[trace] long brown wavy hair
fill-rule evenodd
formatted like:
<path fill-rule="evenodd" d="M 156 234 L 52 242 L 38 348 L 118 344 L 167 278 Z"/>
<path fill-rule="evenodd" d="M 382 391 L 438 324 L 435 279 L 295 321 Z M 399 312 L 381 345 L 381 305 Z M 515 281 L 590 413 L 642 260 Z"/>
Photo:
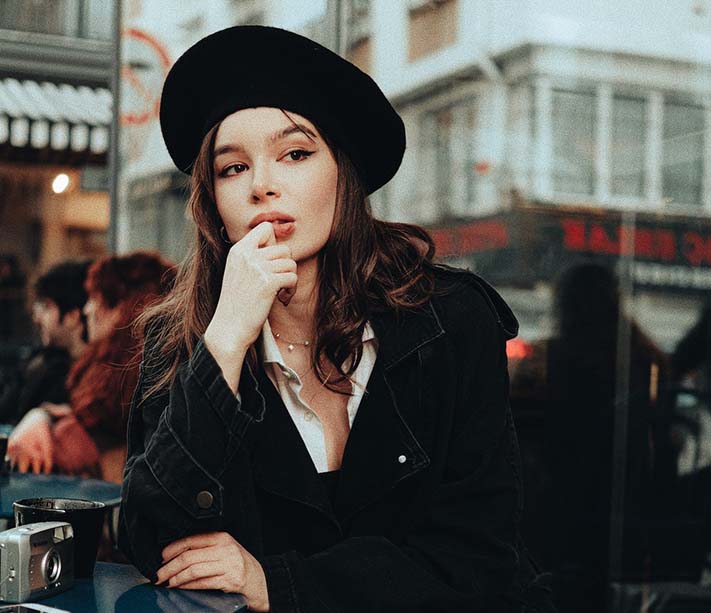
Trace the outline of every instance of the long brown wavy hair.
<path fill-rule="evenodd" d="M 367 194 L 354 166 L 345 153 L 333 145 L 321 131 L 337 162 L 338 178 L 334 221 L 326 244 L 318 256 L 319 287 L 316 308 L 316 335 L 311 358 L 312 366 L 320 381 L 331 390 L 344 394 L 342 383 L 353 374 L 362 357 L 362 336 L 365 325 L 373 313 L 391 310 L 415 309 L 424 305 L 434 292 L 434 243 L 425 230 L 415 225 L 382 221 L 373 218 Z M 170 384 L 181 361 L 190 356 L 213 316 L 220 293 L 226 259 L 230 246 L 219 236 L 222 222 L 217 210 L 214 189 L 213 150 L 219 123 L 206 134 L 192 169 L 187 213 L 196 225 L 195 245 L 180 267 L 173 290 L 167 298 L 144 312 L 138 322 L 140 333 L 148 338 L 144 355 L 146 367 L 156 373 L 147 383 L 143 399 Z M 248 356 L 250 366 L 257 366 L 256 353 L 253 347 Z M 326 372 L 329 362 L 337 369 L 336 378 Z"/>
<path fill-rule="evenodd" d="M 93 428 L 101 416 L 111 416 L 116 418 L 104 420 L 114 428 L 117 437 L 125 436 L 125 421 L 132 392 L 137 382 L 141 348 L 138 340 L 133 334 L 133 323 L 144 308 L 166 294 L 172 285 L 175 275 L 175 266 L 157 253 L 136 251 L 125 255 L 108 255 L 96 261 L 89 267 L 84 285 L 87 294 L 99 298 L 104 307 L 118 310 L 118 318 L 114 327 L 107 336 L 91 340 L 86 349 L 73 365 L 67 377 L 67 384 L 74 413 L 87 428 Z"/>

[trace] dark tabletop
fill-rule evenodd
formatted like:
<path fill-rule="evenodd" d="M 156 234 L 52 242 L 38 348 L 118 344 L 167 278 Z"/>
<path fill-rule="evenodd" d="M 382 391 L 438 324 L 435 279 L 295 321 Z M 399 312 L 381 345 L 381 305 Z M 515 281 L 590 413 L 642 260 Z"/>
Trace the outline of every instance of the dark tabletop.
<path fill-rule="evenodd" d="M 42 600 L 41 604 L 77 613 L 104 613 L 183 612 L 220 613 L 247 612 L 244 596 L 236 594 L 226 594 L 216 591 L 171 589 L 153 586 L 133 566 L 98 562 L 93 579 L 82 579 L 75 581 L 75 585 L 68 591 L 53 597 Z"/>
<path fill-rule="evenodd" d="M 9 475 L 0 477 L 0 519 L 11 519 L 13 515 L 12 505 L 14 501 L 26 498 L 50 497 L 65 498 L 75 498 L 103 502 L 111 507 L 120 504 L 120 486 L 113 483 L 92 479 L 60 475 L 43 475 L 11 473 Z"/>

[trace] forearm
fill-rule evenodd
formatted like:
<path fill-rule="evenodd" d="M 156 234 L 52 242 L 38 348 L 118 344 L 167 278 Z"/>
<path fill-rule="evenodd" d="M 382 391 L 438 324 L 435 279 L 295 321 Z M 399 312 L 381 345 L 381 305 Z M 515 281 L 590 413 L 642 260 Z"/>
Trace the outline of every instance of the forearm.
<path fill-rule="evenodd" d="M 229 388 L 216 361 L 201 341 L 189 361 L 181 364 L 168 394 L 164 393 L 141 404 L 134 399 L 129 426 L 129 455 L 125 471 L 122 504 L 123 548 L 148 577 L 155 573 L 159 549 L 176 538 L 201 531 L 224 529 L 226 513 L 225 489 L 222 484 L 223 473 L 240 447 L 249 424 L 263 415 L 263 399 L 254 386 L 243 385 L 240 401 Z M 243 381 L 253 380 L 251 373 L 245 364 Z M 166 526 L 165 517 L 176 518 Z M 140 382 L 136 393 L 139 398 L 142 386 Z"/>
<path fill-rule="evenodd" d="M 336 610 L 346 613 L 381 610 L 396 613 L 445 612 L 458 613 L 495 610 L 495 602 L 505 592 L 512 580 L 517 568 L 516 552 L 513 548 L 503 547 L 497 551 L 489 549 L 481 542 L 481 552 L 486 551 L 488 565 L 483 567 L 475 544 L 468 552 L 458 547 L 424 546 L 420 543 L 397 546 L 384 537 L 369 536 L 350 538 L 323 552 L 310 556 L 303 556 L 294 551 L 265 557 L 261 561 L 266 574 L 271 613 L 293 613 L 297 611 L 320 613 Z"/>

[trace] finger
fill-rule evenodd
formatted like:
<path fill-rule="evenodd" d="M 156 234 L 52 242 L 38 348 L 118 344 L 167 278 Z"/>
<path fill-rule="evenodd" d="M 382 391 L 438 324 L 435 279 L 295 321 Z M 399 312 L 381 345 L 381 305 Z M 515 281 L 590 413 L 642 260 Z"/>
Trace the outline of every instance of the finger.
<path fill-rule="evenodd" d="M 32 472 L 35 474 L 38 474 L 42 472 L 42 462 L 41 457 L 38 453 L 34 453 L 31 459 Z"/>
<path fill-rule="evenodd" d="M 216 547 L 212 546 L 203 548 L 187 550 L 176 556 L 160 568 L 157 572 L 157 582 L 161 583 L 169 579 L 190 566 L 198 563 L 211 562 L 215 561 L 219 559 L 219 553 Z"/>
<path fill-rule="evenodd" d="M 243 244 L 255 248 L 271 245 L 277 245 L 273 225 L 269 222 L 265 221 L 257 225 L 244 236 L 245 237 L 235 245 Z"/>
<path fill-rule="evenodd" d="M 294 272 L 278 272 L 273 275 L 274 280 L 275 284 L 279 289 L 279 291 L 286 288 L 295 290 L 298 280 L 298 275 Z"/>
<path fill-rule="evenodd" d="M 216 577 L 224 575 L 224 563 L 212 561 L 194 564 L 184 569 L 172 577 L 168 582 L 168 587 L 179 587 L 186 583 L 208 578 L 212 577 Z"/>
<path fill-rule="evenodd" d="M 194 535 L 177 540 L 165 547 L 162 552 L 163 560 L 167 562 L 181 553 L 190 549 L 197 549 L 214 545 L 219 543 L 219 535 L 222 533 L 213 532 Z"/>
<path fill-rule="evenodd" d="M 25 454 L 21 454 L 18 458 L 17 463 L 18 469 L 20 473 L 27 473 L 30 466 L 30 458 Z"/>
<path fill-rule="evenodd" d="M 198 590 L 203 589 L 220 590 L 224 591 L 225 585 L 224 579 L 222 575 L 212 577 L 204 578 L 197 580 L 186 582 L 179 586 L 179 589 L 191 589 Z"/>
<path fill-rule="evenodd" d="M 268 261 L 269 270 L 274 273 L 292 272 L 296 272 L 297 268 L 297 264 L 294 260 L 286 258 Z"/>
<path fill-rule="evenodd" d="M 262 247 L 259 249 L 259 253 L 265 260 L 273 260 L 285 258 L 291 259 L 291 250 L 289 246 L 284 244 L 279 244 L 275 245 L 271 245 Z"/>
<path fill-rule="evenodd" d="M 53 452 L 51 442 L 44 445 L 43 450 L 42 460 L 44 465 L 44 472 L 48 474 L 51 473 L 53 465 Z"/>

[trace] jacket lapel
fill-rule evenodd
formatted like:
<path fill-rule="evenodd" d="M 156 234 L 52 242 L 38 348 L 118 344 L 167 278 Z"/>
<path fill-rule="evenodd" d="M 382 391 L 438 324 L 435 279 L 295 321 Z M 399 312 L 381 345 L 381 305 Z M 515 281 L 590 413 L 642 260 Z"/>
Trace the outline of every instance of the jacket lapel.
<path fill-rule="evenodd" d="M 400 413 L 381 366 L 376 362 L 367 387 L 367 392 L 362 399 L 346 445 L 342 463 L 340 481 L 335 502 L 336 515 L 342 520 L 347 520 L 363 508 L 387 494 L 397 483 L 418 472 L 429 464 L 429 458 L 416 439 Z"/>
<path fill-rule="evenodd" d="M 393 390 L 387 373 L 397 366 L 419 368 L 421 363 L 414 358 L 418 349 L 445 333 L 434 310 L 429 303 L 423 311 L 405 313 L 399 317 L 389 314 L 373 318 L 372 324 L 379 342 L 378 357 L 367 386 L 367 392 L 362 399 L 345 448 L 341 471 L 341 478 L 335 505 L 337 517 L 345 521 L 360 510 L 383 497 L 401 481 L 417 473 L 429 465 L 429 457 L 414 435 L 407 421 L 407 414 L 422 408 L 413 406 L 401 406 L 406 398 L 420 398 L 418 390 Z"/>

